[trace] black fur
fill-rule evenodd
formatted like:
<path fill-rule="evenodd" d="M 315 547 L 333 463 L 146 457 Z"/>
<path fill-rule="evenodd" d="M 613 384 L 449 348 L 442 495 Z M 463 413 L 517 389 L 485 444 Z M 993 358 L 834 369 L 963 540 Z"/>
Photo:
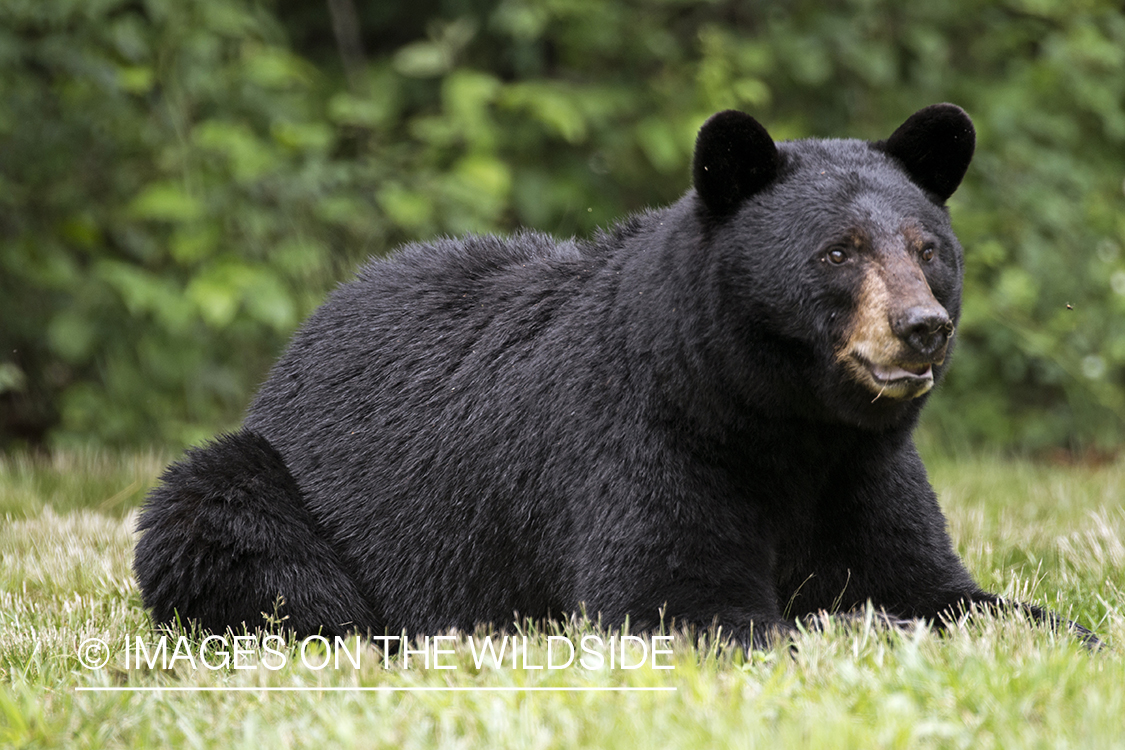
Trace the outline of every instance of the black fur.
<path fill-rule="evenodd" d="M 135 550 L 135 570 L 145 599 L 157 621 L 194 620 L 203 630 L 219 631 L 245 623 L 251 628 L 266 625 L 264 617 L 283 616 L 282 627 L 301 633 L 343 634 L 352 629 L 380 627 L 381 622 L 354 583 L 355 575 L 340 558 L 276 450 L 261 436 L 245 430 L 218 438 L 204 449 L 190 450 L 184 460 L 169 467 L 151 493 L 137 529 L 144 532 Z"/>
<path fill-rule="evenodd" d="M 878 143 L 877 147 L 899 160 L 909 175 L 921 186 L 930 191 L 942 201 L 947 200 L 959 186 L 966 172 L 975 150 L 975 130 L 970 119 L 962 109 L 953 104 L 936 104 L 922 109 L 913 115 L 885 141 Z"/>
<path fill-rule="evenodd" d="M 720 216 L 730 213 L 746 198 L 758 192 L 775 179 L 778 167 L 778 153 L 775 144 L 763 126 L 747 114 L 733 110 L 727 110 L 714 115 L 702 126 L 696 142 L 693 163 L 693 181 L 697 192 L 713 215 Z"/>
<path fill-rule="evenodd" d="M 537 234 L 438 240 L 368 264 L 305 323 L 253 402 L 242 431 L 193 452 L 170 468 L 144 508 L 135 566 L 145 601 L 160 622 L 179 616 L 211 629 L 259 625 L 280 594 L 287 627 L 300 634 L 351 629 L 425 634 L 577 612 L 643 629 L 666 622 L 721 626 L 747 644 L 759 644 L 817 610 L 849 610 L 869 600 L 892 616 L 933 618 L 976 602 L 999 603 L 975 584 L 953 551 L 943 517 L 909 435 L 925 399 L 873 399 L 834 359 L 854 314 L 861 276 L 825 262 L 825 250 L 851 235 L 892 236 L 905 221 L 924 228 L 939 258 L 925 267 L 926 282 L 955 323 L 959 312 L 962 254 L 942 204 L 964 171 L 966 149 L 950 147 L 950 115 L 913 117 L 885 143 L 810 140 L 774 145 L 760 124 L 742 113 L 721 113 L 706 124 L 696 145 L 695 188 L 673 206 L 635 217 L 590 241 L 561 241 Z M 930 156 L 954 151 L 964 164 Z"/>

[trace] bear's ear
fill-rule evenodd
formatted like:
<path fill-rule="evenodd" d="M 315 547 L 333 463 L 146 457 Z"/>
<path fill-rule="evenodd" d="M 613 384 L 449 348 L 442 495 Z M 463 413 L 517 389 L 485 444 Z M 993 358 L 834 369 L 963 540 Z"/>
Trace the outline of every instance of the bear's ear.
<path fill-rule="evenodd" d="M 761 190 L 776 178 L 779 162 L 777 148 L 765 128 L 752 117 L 739 111 L 727 110 L 713 115 L 701 127 L 696 142 L 693 161 L 693 185 L 710 212 L 721 216 L 732 212 L 742 201 Z"/>
<path fill-rule="evenodd" d="M 952 195 L 962 181 L 975 150 L 975 130 L 969 117 L 960 107 L 949 103 L 931 105 L 920 110 L 907 119 L 887 140 L 872 145 L 898 160 L 915 183 L 945 201 Z"/>

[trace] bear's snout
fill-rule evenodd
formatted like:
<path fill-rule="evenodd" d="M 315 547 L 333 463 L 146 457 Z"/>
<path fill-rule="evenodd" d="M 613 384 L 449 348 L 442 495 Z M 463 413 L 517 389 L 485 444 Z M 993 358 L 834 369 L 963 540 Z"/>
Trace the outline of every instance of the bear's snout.
<path fill-rule="evenodd" d="M 948 313 L 934 296 L 923 274 L 903 250 L 896 253 L 883 253 L 878 262 L 868 263 L 850 328 L 836 357 L 855 381 L 879 398 L 902 400 L 912 399 L 927 393 L 934 385 L 934 367 L 943 363 L 955 327 Z"/>
<path fill-rule="evenodd" d="M 944 358 L 946 348 L 953 331 L 953 324 L 944 308 L 935 303 L 928 305 L 917 305 L 908 308 L 892 320 L 891 325 L 893 332 L 922 360 L 929 363 L 941 362 Z"/>

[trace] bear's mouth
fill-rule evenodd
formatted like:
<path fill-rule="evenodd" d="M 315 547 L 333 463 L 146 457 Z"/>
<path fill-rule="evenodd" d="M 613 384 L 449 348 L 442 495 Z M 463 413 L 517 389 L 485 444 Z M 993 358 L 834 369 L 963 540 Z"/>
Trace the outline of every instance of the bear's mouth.
<path fill-rule="evenodd" d="M 933 381 L 932 364 L 918 365 L 878 365 L 868 363 L 868 367 L 871 374 L 876 381 L 882 383 L 890 383 L 902 380 L 909 382 L 924 380 Z"/>
<path fill-rule="evenodd" d="M 941 363 L 874 363 L 854 353 L 850 357 L 852 364 L 852 369 L 858 376 L 862 384 L 875 394 L 876 398 L 883 397 L 902 400 L 916 398 L 931 390 L 934 384 L 933 365 Z"/>

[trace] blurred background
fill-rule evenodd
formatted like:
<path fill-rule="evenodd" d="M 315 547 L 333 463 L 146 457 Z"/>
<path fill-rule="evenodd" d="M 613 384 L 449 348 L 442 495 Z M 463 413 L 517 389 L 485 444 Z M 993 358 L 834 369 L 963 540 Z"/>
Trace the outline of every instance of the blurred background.
<path fill-rule="evenodd" d="M 752 113 L 778 140 L 820 135 L 883 139 L 914 110 L 950 100 L 968 109 L 978 128 L 977 158 L 949 206 L 968 258 L 964 312 L 954 366 L 927 411 L 923 433 L 934 442 L 1081 457 L 1114 455 L 1125 428 L 1125 5 L 1097 0 L 834 0 L 829 2 L 741 0 L 3 0 L 0 4 L 0 450 L 86 445 L 182 447 L 235 424 L 296 325 L 363 259 L 433 235 L 535 228 L 579 237 L 643 207 L 671 202 L 687 189 L 694 132 L 711 112 L 734 107 Z"/>

